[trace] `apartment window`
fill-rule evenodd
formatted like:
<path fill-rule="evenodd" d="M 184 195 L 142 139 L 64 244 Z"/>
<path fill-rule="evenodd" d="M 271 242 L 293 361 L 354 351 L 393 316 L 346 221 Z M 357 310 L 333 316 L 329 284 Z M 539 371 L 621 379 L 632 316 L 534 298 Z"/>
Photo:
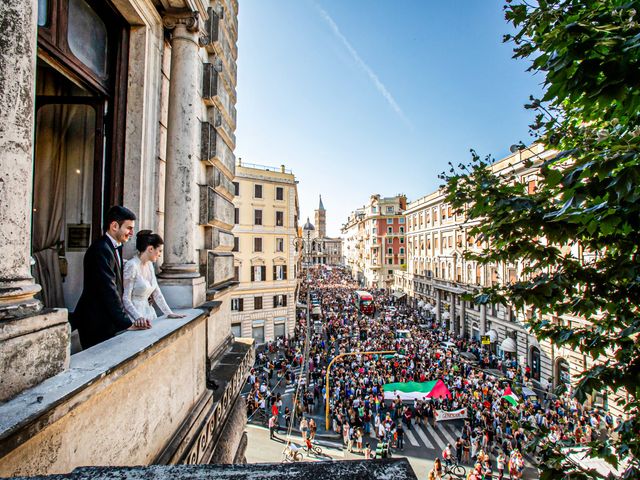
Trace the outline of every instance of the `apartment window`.
<path fill-rule="evenodd" d="M 262 210 L 257 209 L 255 210 L 254 211 L 254 225 L 262 225 Z"/>
<path fill-rule="evenodd" d="M 266 266 L 252 266 L 251 269 L 251 280 L 252 282 L 256 282 L 265 281 L 266 279 Z"/>
<path fill-rule="evenodd" d="M 378 209 L 377 211 L 377 207 L 372 207 L 372 213 L 377 213 Z"/>
<path fill-rule="evenodd" d="M 401 237 L 400 240 L 400 244 L 404 244 L 405 243 L 404 241 L 404 237 Z"/>
<path fill-rule="evenodd" d="M 238 225 L 239 223 L 239 208 L 234 208 L 234 224 Z"/>
<path fill-rule="evenodd" d="M 284 212 L 280 211 L 276 211 L 276 226 L 278 226 L 282 227 L 284 224 Z"/>
<path fill-rule="evenodd" d="M 234 194 L 235 196 L 239 196 L 240 195 L 240 191 L 239 182 L 233 182 L 234 188 Z"/>
<path fill-rule="evenodd" d="M 234 337 L 241 337 L 241 323 L 235 323 L 231 324 L 231 332 Z"/>
<path fill-rule="evenodd" d="M 406 218 L 402 217 L 398 219 L 398 221 L 400 224 L 404 224 L 405 223 L 405 219 Z"/>
<path fill-rule="evenodd" d="M 393 274 L 393 270 L 388 270 L 388 274 L 391 275 Z"/>
<path fill-rule="evenodd" d="M 239 250 L 239 237 L 235 236 L 234 239 L 234 244 L 232 252 L 238 252 Z"/>
<path fill-rule="evenodd" d="M 233 280 L 236 281 L 240 281 L 239 277 L 240 275 L 240 267 L 238 266 L 234 266 L 234 275 Z"/>
<path fill-rule="evenodd" d="M 284 252 L 284 238 L 276 238 L 276 252 Z"/>
<path fill-rule="evenodd" d="M 284 198 L 284 188 L 282 187 L 276 187 L 276 200 L 278 200 L 282 201 Z"/>
<path fill-rule="evenodd" d="M 254 297 L 254 310 L 261 310 L 263 307 L 263 297 L 259 296 L 258 297 Z"/>
<path fill-rule="evenodd" d="M 393 229 L 392 227 L 388 227 L 387 232 L 388 234 L 392 234 L 393 233 Z"/>
<path fill-rule="evenodd" d="M 372 234 L 375 235 L 377 234 L 377 229 L 374 227 L 372 230 Z"/>
<path fill-rule="evenodd" d="M 527 188 L 528 194 L 534 194 L 536 189 L 536 181 L 534 180 L 529 180 Z"/>
<path fill-rule="evenodd" d="M 243 299 L 241 298 L 232 298 L 231 301 L 231 310 L 234 311 L 239 311 L 239 312 L 243 311 Z"/>
<path fill-rule="evenodd" d="M 400 255 L 404 255 L 405 251 L 404 248 L 400 248 L 399 251 Z"/>
<path fill-rule="evenodd" d="M 388 264 L 393 264 L 393 258 L 389 258 L 388 260 Z"/>
<path fill-rule="evenodd" d="M 387 224 L 393 224 L 393 219 L 391 218 L 387 218 Z"/>
<path fill-rule="evenodd" d="M 273 269 L 274 280 L 286 280 L 287 278 L 287 266 L 285 265 L 275 265 L 274 264 Z"/>
<path fill-rule="evenodd" d="M 282 294 L 280 295 L 274 295 L 273 300 L 274 308 L 287 306 L 287 296 L 286 294 Z"/>
<path fill-rule="evenodd" d="M 255 237 L 254 240 L 254 252 L 262 252 L 262 238 L 260 237 Z"/>
<path fill-rule="evenodd" d="M 254 187 L 254 198 L 263 198 L 263 189 L 262 185 L 258 184 L 255 184 Z"/>
<path fill-rule="evenodd" d="M 393 250 L 392 248 L 388 248 L 388 254 L 391 255 L 393 254 Z"/>
<path fill-rule="evenodd" d="M 389 213 L 393 213 L 394 211 L 394 207 L 392 206 L 387 206 L 386 208 L 386 212 Z"/>
<path fill-rule="evenodd" d="M 399 231 L 402 235 L 404 232 L 404 226 L 400 226 L 399 229 Z"/>

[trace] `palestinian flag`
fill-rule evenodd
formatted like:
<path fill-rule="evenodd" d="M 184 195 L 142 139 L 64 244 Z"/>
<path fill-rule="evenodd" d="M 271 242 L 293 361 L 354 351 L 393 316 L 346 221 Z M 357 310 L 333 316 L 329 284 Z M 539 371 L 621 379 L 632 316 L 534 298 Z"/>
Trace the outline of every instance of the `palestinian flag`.
<path fill-rule="evenodd" d="M 502 399 L 510 403 L 511 405 L 516 406 L 520 403 L 520 400 L 517 395 L 516 395 L 512 392 L 511 388 L 507 386 L 504 391 L 503 394 Z"/>
<path fill-rule="evenodd" d="M 425 382 L 412 382 L 388 383 L 383 386 L 385 400 L 395 400 L 399 395 L 401 400 L 407 400 L 431 398 L 442 398 L 446 397 L 451 398 L 450 392 L 442 380 Z"/>

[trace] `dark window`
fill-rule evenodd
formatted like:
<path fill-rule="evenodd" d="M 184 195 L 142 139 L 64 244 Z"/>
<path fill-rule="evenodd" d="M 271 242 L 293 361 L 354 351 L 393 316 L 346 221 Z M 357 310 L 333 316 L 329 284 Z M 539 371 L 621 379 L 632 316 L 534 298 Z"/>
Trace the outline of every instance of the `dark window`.
<path fill-rule="evenodd" d="M 239 281 L 240 267 L 238 266 L 234 266 L 234 276 L 233 280 L 235 281 Z"/>
<path fill-rule="evenodd" d="M 273 300 L 274 308 L 281 307 L 285 307 L 287 304 L 287 295 L 274 295 Z"/>
<path fill-rule="evenodd" d="M 254 310 L 261 310 L 263 307 L 263 298 L 261 297 L 254 297 Z"/>
<path fill-rule="evenodd" d="M 276 200 L 283 200 L 284 198 L 284 191 L 283 187 L 276 187 Z"/>
<path fill-rule="evenodd" d="M 238 225 L 239 223 L 239 208 L 235 208 L 234 211 L 234 224 Z"/>
<path fill-rule="evenodd" d="M 284 220 L 284 213 L 281 211 L 277 211 L 276 214 L 276 226 L 283 226 Z"/>
<path fill-rule="evenodd" d="M 239 182 L 233 182 L 234 188 L 234 194 L 235 196 L 239 196 L 240 195 L 240 191 Z"/>
<path fill-rule="evenodd" d="M 252 282 L 259 281 L 266 281 L 266 266 L 252 266 L 251 269 L 251 280 Z"/>
<path fill-rule="evenodd" d="M 257 225 L 262 225 L 262 210 L 254 210 L 254 224 Z"/>
<path fill-rule="evenodd" d="M 276 238 L 276 252 L 284 252 L 284 239 L 282 238 Z"/>
<path fill-rule="evenodd" d="M 257 198 L 262 198 L 262 185 L 257 184 L 255 185 L 254 186 L 254 197 Z"/>
<path fill-rule="evenodd" d="M 231 310 L 234 311 L 243 311 L 243 299 L 241 298 L 233 298 L 231 301 Z"/>
<path fill-rule="evenodd" d="M 238 252 L 239 250 L 239 237 L 234 237 L 234 243 L 233 250 L 231 251 Z"/>
<path fill-rule="evenodd" d="M 262 238 L 260 237 L 255 237 L 254 240 L 254 252 L 262 252 Z"/>

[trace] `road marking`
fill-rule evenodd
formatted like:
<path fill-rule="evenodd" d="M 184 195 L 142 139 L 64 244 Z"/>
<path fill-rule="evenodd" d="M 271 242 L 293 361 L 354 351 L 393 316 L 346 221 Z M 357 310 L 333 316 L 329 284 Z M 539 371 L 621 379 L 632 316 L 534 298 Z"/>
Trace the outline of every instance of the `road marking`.
<path fill-rule="evenodd" d="M 429 439 L 422 430 L 420 426 L 416 424 L 415 427 L 416 432 L 422 440 L 427 447 L 431 449 L 435 449 L 434 445 L 433 445 Z"/>
<path fill-rule="evenodd" d="M 410 443 L 414 446 L 420 446 L 419 442 L 416 439 L 413 434 L 410 430 L 405 430 L 405 433 Z"/>
<path fill-rule="evenodd" d="M 448 430 L 444 425 L 440 425 L 439 427 L 440 431 L 444 434 L 449 444 L 450 443 L 453 449 L 455 446 L 456 440 L 452 438 L 452 437 Z"/>
<path fill-rule="evenodd" d="M 441 451 L 442 451 L 447 447 L 438 434 L 437 436 L 435 429 L 427 429 L 427 433 L 431 433 L 431 436 L 436 442 Z"/>

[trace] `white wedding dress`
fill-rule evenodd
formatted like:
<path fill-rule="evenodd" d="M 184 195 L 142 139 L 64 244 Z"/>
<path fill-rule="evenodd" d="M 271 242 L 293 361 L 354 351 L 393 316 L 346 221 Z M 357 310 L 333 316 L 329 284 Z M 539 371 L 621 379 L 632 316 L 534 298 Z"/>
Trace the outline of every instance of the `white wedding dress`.
<path fill-rule="evenodd" d="M 152 262 L 148 262 L 143 266 L 139 258 L 137 256 L 126 262 L 123 274 L 123 303 L 126 311 L 133 322 L 139 318 L 143 318 L 151 320 L 157 318 L 156 312 L 148 300 L 151 298 L 165 315 L 173 313 L 167 304 L 161 291 L 158 286 Z"/>

